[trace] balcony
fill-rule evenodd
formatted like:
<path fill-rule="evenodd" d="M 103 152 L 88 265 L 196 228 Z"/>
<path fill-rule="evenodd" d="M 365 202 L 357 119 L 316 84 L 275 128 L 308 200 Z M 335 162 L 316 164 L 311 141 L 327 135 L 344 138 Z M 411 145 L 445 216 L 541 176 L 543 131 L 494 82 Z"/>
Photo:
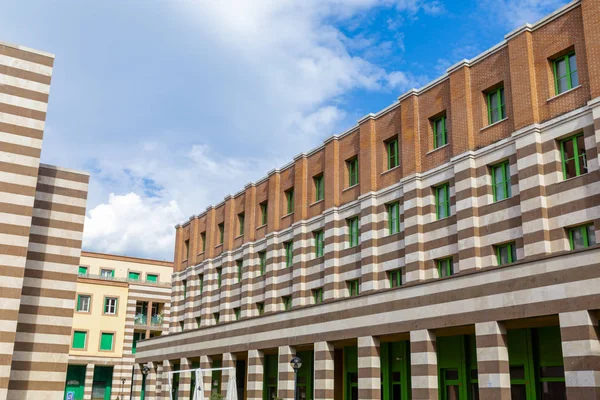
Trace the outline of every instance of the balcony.
<path fill-rule="evenodd" d="M 163 318 L 164 319 L 162 314 L 158 314 L 160 315 L 153 315 L 151 318 L 151 326 L 162 326 L 163 322 Z"/>
<path fill-rule="evenodd" d="M 79 273 L 78 277 L 82 278 L 103 280 L 108 281 L 112 281 L 128 283 L 139 283 L 152 285 L 156 286 L 167 287 L 171 287 L 171 283 L 169 282 L 149 281 L 141 279 L 136 280 L 136 279 L 117 277 L 106 275 L 91 274 L 87 273 L 85 274 Z"/>
<path fill-rule="evenodd" d="M 139 326 L 147 326 L 147 315 L 143 314 L 136 314 L 134 320 L 134 325 Z"/>

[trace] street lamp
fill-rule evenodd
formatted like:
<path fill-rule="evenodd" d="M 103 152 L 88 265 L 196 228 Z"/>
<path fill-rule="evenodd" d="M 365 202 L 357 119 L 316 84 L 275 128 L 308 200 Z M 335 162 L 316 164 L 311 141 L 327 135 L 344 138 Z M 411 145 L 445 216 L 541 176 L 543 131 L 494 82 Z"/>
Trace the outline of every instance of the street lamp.
<path fill-rule="evenodd" d="M 298 370 L 301 368 L 302 364 L 302 359 L 297 356 L 296 356 L 291 359 L 290 363 L 294 371 L 294 400 L 299 400 L 298 397 L 297 376 Z"/>
<path fill-rule="evenodd" d="M 146 365 L 144 365 L 142 369 L 142 374 L 145 376 L 147 376 L 150 371 L 150 368 Z"/>

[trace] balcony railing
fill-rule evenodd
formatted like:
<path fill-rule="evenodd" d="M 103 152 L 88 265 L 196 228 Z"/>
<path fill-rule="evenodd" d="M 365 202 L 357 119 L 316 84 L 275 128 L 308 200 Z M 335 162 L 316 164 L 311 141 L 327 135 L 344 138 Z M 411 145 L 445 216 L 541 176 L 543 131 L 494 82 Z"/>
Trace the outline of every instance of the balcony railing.
<path fill-rule="evenodd" d="M 80 274 L 77 276 L 84 278 L 105 280 L 108 281 L 126 282 L 129 283 L 138 283 L 149 284 L 157 286 L 170 287 L 172 283 L 166 282 L 155 281 L 151 281 L 140 279 L 136 280 L 136 279 L 117 277 L 107 275 L 87 274 Z"/>
<path fill-rule="evenodd" d="M 147 315 L 143 314 L 137 314 L 134 319 L 134 325 L 138 325 L 147 326 Z"/>
<path fill-rule="evenodd" d="M 154 326 L 161 326 L 163 323 L 163 316 L 161 315 L 153 315 L 151 318 L 151 325 Z"/>

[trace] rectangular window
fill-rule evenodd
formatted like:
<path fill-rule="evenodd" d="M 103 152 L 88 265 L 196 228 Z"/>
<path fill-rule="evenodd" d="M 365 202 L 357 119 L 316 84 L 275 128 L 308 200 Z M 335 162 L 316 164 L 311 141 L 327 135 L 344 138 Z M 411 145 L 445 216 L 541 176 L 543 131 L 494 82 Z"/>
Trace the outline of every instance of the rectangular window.
<path fill-rule="evenodd" d="M 315 257 L 322 257 L 324 254 L 324 232 L 321 230 L 322 231 L 318 231 L 314 232 L 315 248 Z"/>
<path fill-rule="evenodd" d="M 359 242 L 359 218 L 357 217 L 353 217 L 355 218 L 348 219 L 347 224 L 348 222 L 349 234 L 349 247 L 353 247 L 358 246 Z"/>
<path fill-rule="evenodd" d="M 284 243 L 285 251 L 286 268 L 287 267 L 291 267 L 293 264 L 293 241 L 292 241 Z"/>
<path fill-rule="evenodd" d="M 86 266 L 79 266 L 78 270 L 78 274 L 81 275 L 87 275 L 88 271 L 88 267 Z"/>
<path fill-rule="evenodd" d="M 240 235 L 244 235 L 245 213 L 241 213 L 239 214 L 238 215 L 239 234 Z"/>
<path fill-rule="evenodd" d="M 399 287 L 402 285 L 402 269 L 395 269 L 397 270 L 393 270 L 388 273 L 390 282 L 390 288 Z"/>
<path fill-rule="evenodd" d="M 223 244 L 224 242 L 224 223 L 220 223 L 221 224 L 218 224 L 219 242 L 219 244 Z"/>
<path fill-rule="evenodd" d="M 491 91 L 487 93 L 487 101 L 488 119 L 490 125 L 501 120 L 506 117 L 505 113 L 505 109 L 504 88 L 500 87 Z"/>
<path fill-rule="evenodd" d="M 100 350 L 105 351 L 113 351 L 114 333 L 111 333 L 103 332 L 101 334 L 100 346 Z"/>
<path fill-rule="evenodd" d="M 512 197 L 511 190 L 511 183 L 510 168 L 509 161 L 505 161 L 501 163 L 491 167 L 492 177 L 492 184 L 494 201 L 498 201 L 506 199 Z"/>
<path fill-rule="evenodd" d="M 386 143 L 387 153 L 387 162 L 388 160 L 387 168 L 388 170 L 396 167 L 399 165 L 398 148 L 398 139 L 393 139 L 395 140 L 391 140 Z"/>
<path fill-rule="evenodd" d="M 202 252 L 205 252 L 206 246 L 206 234 L 207 233 L 203 232 L 200 234 L 202 245 Z"/>
<path fill-rule="evenodd" d="M 446 116 L 445 115 L 441 117 L 434 120 L 433 121 L 434 146 L 434 149 L 444 146 L 448 143 L 447 138 Z"/>
<path fill-rule="evenodd" d="M 389 234 L 394 234 L 400 232 L 400 213 L 399 202 L 395 202 L 387 205 L 388 216 Z"/>
<path fill-rule="evenodd" d="M 195 319 L 197 327 L 198 328 L 202 327 L 201 326 L 201 317 L 196 317 Z"/>
<path fill-rule="evenodd" d="M 187 260 L 189 259 L 189 255 L 190 249 L 189 240 L 185 240 L 184 243 L 184 248 L 185 260 Z"/>
<path fill-rule="evenodd" d="M 241 259 L 236 261 L 237 273 L 237 281 L 238 283 L 242 281 L 242 280 L 243 260 Z"/>
<path fill-rule="evenodd" d="M 105 297 L 104 306 L 104 314 L 115 315 L 117 311 L 117 307 L 118 299 L 114 297 Z"/>
<path fill-rule="evenodd" d="M 323 302 L 324 298 L 324 293 L 323 288 L 318 288 L 312 290 L 313 299 L 315 304 L 319 304 Z"/>
<path fill-rule="evenodd" d="M 517 261 L 516 250 L 516 246 L 514 242 L 510 242 L 512 243 L 508 243 L 496 246 L 496 252 L 498 265 L 503 265 L 511 263 Z"/>
<path fill-rule="evenodd" d="M 184 299 L 187 298 L 187 280 L 183 280 L 182 282 L 183 294 Z"/>
<path fill-rule="evenodd" d="M 216 267 L 217 278 L 217 282 L 218 288 L 221 288 L 222 282 L 222 269 L 223 268 L 219 267 L 217 269 Z"/>
<path fill-rule="evenodd" d="M 185 328 L 185 322 L 183 321 L 181 321 L 179 322 L 181 331 L 183 332 Z"/>
<path fill-rule="evenodd" d="M 266 225 L 268 220 L 268 202 L 266 201 L 261 203 L 260 202 L 261 216 L 261 225 Z"/>
<path fill-rule="evenodd" d="M 283 296 L 282 299 L 282 301 L 284 308 L 285 311 L 290 310 L 292 307 L 292 297 L 290 296 Z"/>
<path fill-rule="evenodd" d="M 581 133 L 561 141 L 561 150 L 563 174 L 564 179 L 568 179 L 574 177 L 584 174 L 588 172 L 587 164 L 586 151 L 583 133 Z"/>
<path fill-rule="evenodd" d="M 450 216 L 450 203 L 449 184 L 445 184 L 435 188 L 436 212 L 436 216 L 438 220 Z"/>
<path fill-rule="evenodd" d="M 346 161 L 349 179 L 349 187 L 356 185 L 359 183 L 359 174 L 358 170 L 359 166 L 358 159 L 357 157 L 353 158 L 353 159 Z"/>
<path fill-rule="evenodd" d="M 260 262 L 260 275 L 265 275 L 266 273 L 266 251 L 262 251 L 258 253 Z"/>
<path fill-rule="evenodd" d="M 146 280 L 147 282 L 151 282 L 156 283 L 158 280 L 158 275 L 154 274 L 147 274 L 146 276 Z"/>
<path fill-rule="evenodd" d="M 101 269 L 100 274 L 102 278 L 109 279 L 114 277 L 114 270 L 110 269 Z"/>
<path fill-rule="evenodd" d="M 77 306 L 77 311 L 80 312 L 84 312 L 86 313 L 90 311 L 91 296 L 89 295 L 78 295 Z"/>
<path fill-rule="evenodd" d="M 356 279 L 355 280 L 351 280 L 346 282 L 347 287 L 349 295 L 350 297 L 355 296 L 359 294 L 360 286 L 359 281 L 360 280 Z"/>
<path fill-rule="evenodd" d="M 285 191 L 286 205 L 287 214 L 290 214 L 294 212 L 294 189 L 292 188 Z"/>
<path fill-rule="evenodd" d="M 72 348 L 75 349 L 85 349 L 86 345 L 87 333 L 86 331 L 74 331 L 73 335 Z"/>
<path fill-rule="evenodd" d="M 588 247 L 596 244 L 595 232 L 593 224 L 589 224 L 585 225 L 582 225 L 568 229 L 568 232 L 571 250 L 574 250 Z"/>
<path fill-rule="evenodd" d="M 324 179 L 323 174 L 316 176 L 313 178 L 315 189 L 315 201 L 319 201 L 324 199 Z"/>
<path fill-rule="evenodd" d="M 262 315 L 264 315 L 264 303 L 260 302 L 258 302 L 257 304 L 256 302 L 257 311 L 259 316 Z"/>
<path fill-rule="evenodd" d="M 437 260 L 437 267 L 439 275 L 438 275 L 440 278 L 444 277 L 451 276 L 454 274 L 453 265 L 453 261 L 451 257 L 445 259 Z"/>
<path fill-rule="evenodd" d="M 241 308 L 237 307 L 235 309 L 234 307 L 234 311 L 235 321 L 240 320 L 241 314 Z"/>
<path fill-rule="evenodd" d="M 138 272 L 133 272 L 131 270 L 128 274 L 128 277 L 130 280 L 139 281 L 140 277 L 140 273 Z"/>
<path fill-rule="evenodd" d="M 213 312 L 213 317 L 216 325 L 217 323 L 218 325 L 220 318 L 220 313 L 218 312 L 214 313 Z"/>
<path fill-rule="evenodd" d="M 576 56 L 574 52 L 573 52 L 554 60 L 553 65 L 555 85 L 556 95 L 560 94 L 575 87 L 579 86 L 578 73 L 577 71 Z"/>
<path fill-rule="evenodd" d="M 201 295 L 203 293 L 204 279 L 203 274 L 199 274 L 198 276 L 199 284 L 199 289 Z"/>

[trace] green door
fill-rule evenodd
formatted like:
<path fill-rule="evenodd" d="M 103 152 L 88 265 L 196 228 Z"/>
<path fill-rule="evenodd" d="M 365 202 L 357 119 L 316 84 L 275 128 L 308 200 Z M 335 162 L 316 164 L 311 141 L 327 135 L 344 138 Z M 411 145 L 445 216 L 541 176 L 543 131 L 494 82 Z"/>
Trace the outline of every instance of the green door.
<path fill-rule="evenodd" d="M 438 337 L 436 342 L 438 353 L 438 374 L 439 396 L 439 400 L 476 400 L 479 398 L 477 373 L 475 335 L 468 336 L 466 335 L 458 335 L 456 336 Z"/>
<path fill-rule="evenodd" d="M 64 400 L 83 400 L 84 391 L 85 383 L 85 377 L 86 365 L 69 365 L 67 370 L 65 390 Z"/>
<path fill-rule="evenodd" d="M 101 366 L 96 366 L 94 370 L 93 382 L 92 389 L 92 400 L 111 400 L 111 391 L 113 370 L 112 366 L 105 367 Z"/>
<path fill-rule="evenodd" d="M 305 352 L 298 352 L 298 357 L 300 357 L 302 361 L 302 365 L 298 372 L 297 380 L 298 394 L 299 400 L 313 400 L 313 381 L 314 377 L 313 364 L 314 353 L 311 351 L 307 351 Z"/>
<path fill-rule="evenodd" d="M 264 360 L 265 360 L 264 373 L 263 400 L 267 400 L 276 399 L 278 396 L 277 392 L 278 370 L 278 355 L 265 355 Z"/>
<path fill-rule="evenodd" d="M 380 353 L 381 355 L 381 370 L 382 400 L 406 400 L 411 398 L 410 373 L 410 350 L 408 341 L 400 341 L 402 342 L 381 343 Z"/>
<path fill-rule="evenodd" d="M 343 352 L 344 360 L 344 400 L 359 400 L 358 395 L 358 360 L 357 347 L 355 346 L 344 347 L 344 354 Z"/>

